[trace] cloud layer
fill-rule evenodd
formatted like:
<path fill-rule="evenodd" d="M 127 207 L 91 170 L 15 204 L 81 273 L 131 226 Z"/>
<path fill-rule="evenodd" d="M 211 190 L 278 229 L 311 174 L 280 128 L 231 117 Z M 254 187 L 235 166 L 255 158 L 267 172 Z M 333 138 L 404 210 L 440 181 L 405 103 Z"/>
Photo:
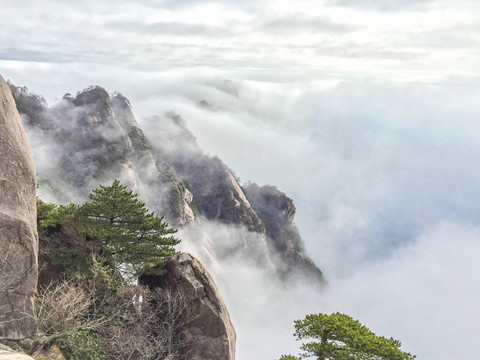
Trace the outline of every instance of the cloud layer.
<path fill-rule="evenodd" d="M 131 100 L 137 120 L 172 110 L 182 115 L 202 148 L 221 157 L 243 180 L 275 185 L 295 200 L 298 226 L 309 251 L 330 280 L 330 288 L 320 295 L 302 287 L 286 292 L 272 287 L 243 264 L 231 264 L 238 283 L 251 283 L 250 291 L 240 296 L 222 283 L 237 328 L 239 359 L 273 359 L 283 353 L 297 351 L 292 335 L 293 320 L 311 312 L 345 311 L 379 334 L 396 337 L 421 360 L 477 359 L 478 355 L 478 304 L 480 300 L 476 257 L 480 250 L 480 184 L 479 67 L 479 4 L 468 0 L 409 1 L 337 0 L 291 2 L 281 0 L 261 1 L 117 1 L 113 7 L 109 1 L 43 1 L 26 5 L 9 0 L 3 0 L 0 20 L 5 30 L 0 35 L 0 74 L 47 97 L 50 103 L 67 92 L 73 93 L 93 83 L 120 92 Z M 198 106 L 203 99 L 209 106 Z M 268 339 L 259 345 L 258 338 Z"/>
<path fill-rule="evenodd" d="M 239 359 L 275 358 L 282 353 L 295 353 L 298 347 L 291 334 L 293 321 L 308 313 L 343 311 L 353 316 L 379 334 L 396 337 L 402 341 L 406 349 L 424 359 L 455 359 L 459 350 L 446 341 L 452 338 L 465 349 L 462 359 L 474 359 L 477 353 L 474 334 L 479 330 L 475 322 L 476 306 L 480 298 L 475 270 L 478 251 L 480 218 L 477 199 L 480 195 L 479 174 L 479 90 L 474 86 L 457 86 L 406 84 L 364 81 L 314 81 L 297 84 L 273 84 L 226 81 L 218 71 L 205 75 L 171 72 L 163 73 L 163 82 L 143 83 L 126 79 L 134 72 L 117 79 L 134 95 L 131 99 L 138 119 L 145 127 L 146 115 L 173 110 L 182 115 L 202 148 L 221 157 L 243 180 L 275 185 L 294 199 L 297 210 L 297 224 L 309 251 L 328 278 L 330 287 L 321 294 L 308 288 L 280 289 L 245 264 L 233 262 L 227 272 L 235 275 L 234 288 L 217 276 L 237 328 Z M 251 329 L 257 318 L 262 319 L 262 326 Z M 259 346 L 256 341 L 259 337 L 268 339 Z M 199 106 L 203 99 L 208 105 Z"/>
<path fill-rule="evenodd" d="M 247 83 L 239 84 L 235 95 L 225 93 L 217 82 L 198 79 L 186 90 L 178 89 L 175 107 L 185 118 L 201 146 L 223 158 L 242 179 L 274 184 L 294 199 L 297 207 L 297 222 L 310 252 L 329 279 L 330 287 L 322 294 L 303 288 L 291 289 L 288 293 L 270 289 L 260 281 L 251 281 L 248 271 L 240 266 L 234 272 L 262 294 L 262 299 L 249 294 L 233 300 L 232 309 L 239 331 L 239 358 L 272 358 L 271 347 L 256 348 L 254 339 L 265 336 L 281 352 L 295 352 L 292 329 L 293 320 L 311 312 L 329 312 L 342 311 L 350 314 L 379 334 L 396 337 L 402 341 L 405 349 L 424 359 L 458 359 L 458 345 L 463 349 L 461 358 L 474 359 L 479 350 L 475 339 L 479 329 L 470 316 L 477 316 L 475 303 L 480 300 L 476 259 L 480 249 L 478 205 L 476 199 L 480 196 L 478 148 L 480 108 L 477 101 L 480 91 L 474 86 L 447 87 L 435 85 L 399 84 L 355 81 L 336 84 L 310 84 L 309 90 L 303 91 L 290 85 L 275 87 L 276 92 L 258 90 Z M 264 326 L 252 332 L 249 320 L 260 317 Z M 207 100 L 208 108 L 197 106 L 200 99 Z M 270 303 L 271 312 L 260 310 Z"/>
<path fill-rule="evenodd" d="M 131 69 L 154 71 L 158 69 L 208 67 L 229 71 L 251 72 L 253 68 L 279 77 L 282 72 L 291 71 L 310 76 L 326 75 L 354 78 L 362 77 L 403 80 L 442 81 L 451 76 L 478 77 L 478 23 L 479 5 L 468 1 L 330 1 L 298 1 L 293 9 L 290 3 L 280 0 L 253 2 L 209 1 L 196 2 L 144 1 L 133 3 L 119 0 L 113 7 L 109 1 L 77 2 L 47 0 L 41 4 L 33 3 L 27 7 L 10 0 L 3 0 L 0 19 L 7 30 L 0 35 L 0 61 L 83 64 L 85 71 L 94 63 L 121 66 Z"/>

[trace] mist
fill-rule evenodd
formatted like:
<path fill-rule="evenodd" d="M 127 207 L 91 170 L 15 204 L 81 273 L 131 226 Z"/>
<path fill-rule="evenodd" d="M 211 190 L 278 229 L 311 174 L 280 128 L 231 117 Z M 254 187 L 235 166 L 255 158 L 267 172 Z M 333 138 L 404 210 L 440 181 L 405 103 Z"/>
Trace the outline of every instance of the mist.
<path fill-rule="evenodd" d="M 120 91 L 132 104 L 136 120 L 152 140 L 161 139 L 162 121 L 170 110 L 182 117 L 201 150 L 220 157 L 244 183 L 272 184 L 293 199 L 297 210 L 295 221 L 308 251 L 329 282 L 320 292 L 299 283 L 286 289 L 272 280 L 271 275 L 240 256 L 219 265 L 198 246 L 187 229 L 181 231 L 184 249 L 202 258 L 223 293 L 237 331 L 237 360 L 277 359 L 282 353 L 298 353 L 298 346 L 293 338 L 293 321 L 314 312 L 346 312 L 379 334 L 400 339 L 404 349 L 426 360 L 476 360 L 480 352 L 478 314 L 480 299 L 476 259 L 480 251 L 480 170 L 479 3 L 469 0 L 413 0 L 403 1 L 347 0 L 295 1 L 158 1 L 116 2 L 100 0 L 82 2 L 50 0 L 25 4 L 17 1 L 3 0 L 0 16 L 4 30 L 0 35 L 0 69 L 3 77 L 44 96 L 53 107 L 64 95 L 97 84 L 111 91 Z M 27 129 L 40 178 L 56 179 L 54 188 L 41 181 L 38 193 L 47 200 L 60 203 L 85 200 L 78 188 L 59 180 L 57 166 L 65 147 L 38 132 Z M 203 220 L 200 243 L 216 235 L 232 244 L 248 243 L 252 237 L 243 228 L 223 226 Z M 159 194 L 135 178 L 134 169 L 125 164 L 121 179 L 142 193 L 143 200 Z M 82 191 L 99 186 L 89 177 L 95 169 L 81 169 L 87 176 Z M 55 126 L 68 127 L 59 117 Z"/>
<path fill-rule="evenodd" d="M 229 80 L 218 75 L 193 76 L 172 74 L 161 86 L 150 86 L 148 96 L 134 96 L 131 100 L 136 118 L 153 141 L 161 139 L 162 122 L 156 121 L 170 111 L 181 115 L 200 148 L 211 155 L 218 155 L 243 181 L 274 185 L 294 200 L 297 209 L 296 222 L 308 251 L 327 278 L 328 285 L 321 290 L 304 284 L 301 280 L 287 287 L 275 280 L 273 275 L 244 256 L 234 256 L 220 262 L 204 253 L 198 241 L 199 234 L 209 234 L 204 240 L 233 245 L 255 240 L 246 229 L 221 225 L 204 220 L 196 235 L 181 230 L 182 250 L 191 252 L 202 260 L 212 274 L 225 299 L 237 332 L 237 359 L 275 359 L 285 353 L 297 354 L 299 345 L 293 338 L 293 321 L 311 313 L 344 312 L 359 320 L 377 334 L 395 337 L 403 343 L 402 349 L 417 355 L 419 359 L 474 359 L 479 350 L 475 335 L 480 332 L 477 322 L 480 292 L 476 258 L 480 251 L 479 184 L 479 91 L 474 84 L 445 87 L 439 84 L 391 83 L 368 81 L 316 81 L 293 84 L 276 84 Z M 29 133 L 39 171 L 55 174 L 50 156 L 61 150 L 51 143 Z M 140 85 L 125 83 L 127 93 Z M 144 196 L 148 198 L 148 189 L 143 188 Z"/>
<path fill-rule="evenodd" d="M 275 91 L 245 81 L 237 84 L 236 94 L 229 94 L 207 81 L 193 81 L 188 91 L 178 91 L 178 101 L 167 103 L 185 118 L 200 147 L 221 157 L 243 180 L 275 185 L 294 199 L 297 210 L 296 222 L 309 252 L 327 277 L 329 286 L 320 293 L 307 288 L 269 290 L 269 281 L 254 275 L 240 263 L 231 273 L 248 283 L 253 292 L 242 297 L 227 287 L 224 292 L 227 302 L 232 302 L 231 310 L 238 332 L 238 359 L 261 359 L 278 357 L 282 353 L 297 353 L 293 335 L 293 320 L 314 312 L 344 312 L 358 319 L 378 334 L 398 338 L 403 344 L 403 349 L 417 355 L 419 359 L 474 359 L 480 349 L 475 339 L 480 330 L 475 322 L 480 295 L 475 259 L 479 252 L 479 194 L 479 89 L 474 85 L 443 86 L 439 84 L 397 83 L 354 81 L 315 83 L 298 86 L 275 84 Z M 137 105 L 153 108 L 167 105 L 153 97 Z M 263 338 L 270 340 L 259 344 L 255 340 Z M 209 107 L 197 105 L 203 99 Z"/>

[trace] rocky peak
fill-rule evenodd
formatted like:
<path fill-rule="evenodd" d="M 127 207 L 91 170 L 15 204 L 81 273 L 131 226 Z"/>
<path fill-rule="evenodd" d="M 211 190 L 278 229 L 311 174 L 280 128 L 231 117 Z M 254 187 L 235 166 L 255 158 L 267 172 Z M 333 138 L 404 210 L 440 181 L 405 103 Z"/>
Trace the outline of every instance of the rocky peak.
<path fill-rule="evenodd" d="M 156 144 L 163 157 L 167 158 L 169 163 L 175 161 L 179 165 L 186 162 L 190 159 L 202 153 L 193 134 L 189 131 L 183 118 L 179 115 L 173 112 L 168 112 L 163 116 L 153 116 L 148 119 L 149 132 L 154 133 L 157 138 Z"/>
<path fill-rule="evenodd" d="M 20 114 L 24 114 L 24 122 L 28 125 L 34 127 L 43 129 L 45 128 L 49 128 L 51 125 L 46 117 L 47 103 L 43 97 L 33 94 L 25 87 L 18 87 L 9 82 L 7 83 L 15 100 L 17 109 Z"/>
<path fill-rule="evenodd" d="M 132 127 L 138 127 L 138 125 L 133 114 L 129 100 L 120 93 L 115 93 L 111 98 L 111 103 L 113 111 L 115 117 L 119 122 L 125 132 L 128 133 Z"/>
<path fill-rule="evenodd" d="M 263 186 L 261 187 L 256 184 L 251 184 L 245 188 L 247 197 L 264 225 L 266 230 L 268 246 L 272 254 L 278 269 L 285 278 L 295 278 L 300 275 L 321 284 L 325 281 L 321 272 L 307 253 L 302 239 L 294 223 L 293 222 L 296 210 L 292 200 L 274 186 Z"/>
<path fill-rule="evenodd" d="M 264 218 L 268 216 L 269 220 L 277 220 L 288 223 L 292 223 L 295 216 L 296 210 L 292 199 L 288 197 L 285 193 L 279 191 L 276 187 L 268 185 L 261 187 L 254 183 L 248 186 L 246 191 L 247 191 L 252 201 L 254 201 L 257 206 L 257 211 L 262 213 Z"/>
<path fill-rule="evenodd" d="M 73 100 L 74 106 L 85 106 L 88 116 L 97 116 L 99 121 L 104 122 L 113 117 L 113 111 L 111 105 L 110 97 L 107 91 L 103 88 L 99 86 L 91 86 L 79 92 Z"/>

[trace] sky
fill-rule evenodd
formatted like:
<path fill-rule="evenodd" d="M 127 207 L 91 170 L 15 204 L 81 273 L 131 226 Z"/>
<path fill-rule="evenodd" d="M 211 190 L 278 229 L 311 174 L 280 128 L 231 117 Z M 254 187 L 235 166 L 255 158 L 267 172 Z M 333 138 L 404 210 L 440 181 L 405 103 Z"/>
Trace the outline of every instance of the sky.
<path fill-rule="evenodd" d="M 242 180 L 275 185 L 293 199 L 297 208 L 296 221 L 307 249 L 329 280 L 328 290 L 308 303 L 297 304 L 293 317 L 308 312 L 347 312 L 378 333 L 401 340 L 406 350 L 425 360 L 477 359 L 478 353 L 480 286 L 477 258 L 480 253 L 480 87 L 480 3 L 473 0 L 334 0 L 314 1 L 146 0 L 22 1 L 0 0 L 0 75 L 18 85 L 24 85 L 53 103 L 68 92 L 74 93 L 94 83 L 123 94 L 130 100 L 139 123 L 150 116 L 172 110 L 183 117 L 205 151 L 220 156 Z M 246 325 L 232 308 L 239 326 L 238 360 L 278 357 L 281 353 L 262 354 L 261 346 L 249 344 Z M 294 319 L 286 318 L 281 332 L 291 337 Z M 264 326 L 272 335 L 269 344 L 284 343 L 271 332 L 272 327 Z M 202 99 L 208 102 L 208 108 L 197 106 Z"/>

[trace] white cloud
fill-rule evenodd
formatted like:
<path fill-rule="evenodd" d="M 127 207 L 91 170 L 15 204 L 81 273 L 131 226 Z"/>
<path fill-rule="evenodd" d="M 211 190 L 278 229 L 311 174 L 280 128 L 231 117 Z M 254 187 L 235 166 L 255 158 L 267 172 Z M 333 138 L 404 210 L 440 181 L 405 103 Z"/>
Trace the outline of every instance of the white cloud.
<path fill-rule="evenodd" d="M 203 66 L 236 72 L 244 72 L 254 69 L 261 69 L 276 78 L 286 71 L 301 72 L 309 77 L 328 74 L 342 78 L 349 77 L 387 78 L 401 80 L 439 81 L 450 75 L 478 77 L 478 7 L 470 2 L 410 2 L 387 12 L 375 11 L 375 6 L 339 6 L 335 3 L 298 1 L 293 9 L 290 2 L 278 0 L 258 2 L 251 4 L 211 1 L 199 3 L 189 2 L 171 8 L 167 2 L 118 3 L 114 7 L 107 0 L 90 3 L 48 1 L 26 7 L 21 4 L 5 0 L 0 17 L 7 31 L 0 34 L 0 59 L 14 61 L 84 63 L 88 70 L 101 64 L 154 71 L 160 68 L 192 68 Z M 426 3 L 419 7 L 410 5 Z M 455 51 L 449 50 L 456 45 Z"/>
<path fill-rule="evenodd" d="M 401 340 L 404 349 L 416 354 L 419 359 L 434 360 L 474 359 L 480 350 L 477 338 L 480 326 L 476 320 L 480 315 L 477 304 L 480 299 L 480 279 L 477 275 L 477 257 L 480 251 L 480 228 L 458 223 L 440 222 L 424 230 L 415 242 L 399 251 L 392 259 L 369 267 L 346 280 L 333 283 L 318 306 L 327 312 L 340 311 L 351 314 L 378 334 L 385 334 Z"/>
<path fill-rule="evenodd" d="M 108 1 L 43 1 L 26 5 L 8 0 L 3 0 L 0 20 L 5 30 L 0 35 L 0 74 L 47 97 L 50 103 L 67 92 L 73 93 L 94 83 L 113 91 L 121 91 L 131 102 L 138 118 L 173 110 L 181 115 L 196 136 L 201 147 L 221 157 L 244 180 L 273 184 L 293 198 L 297 207 L 297 223 L 312 255 L 330 280 L 331 288 L 321 299 L 297 303 L 294 297 L 275 303 L 273 294 L 257 299 L 264 283 L 249 289 L 247 305 L 259 309 L 238 323 L 240 358 L 270 358 L 294 350 L 291 322 L 309 312 L 345 311 L 382 335 L 395 336 L 422 359 L 475 359 L 479 353 L 474 336 L 479 333 L 477 305 L 479 298 L 474 255 L 478 254 L 480 178 L 479 76 L 479 4 L 471 1 L 355 1 L 295 2 L 294 12 L 290 1 L 238 2 L 198 1 L 163 1 L 119 2 L 114 6 Z M 236 273 L 248 282 L 255 277 L 244 267 Z M 257 348 L 254 339 L 272 334 L 267 343 Z M 234 80 L 235 91 L 225 91 L 223 79 Z M 241 305 L 231 309 L 236 319 L 243 317 Z M 266 326 L 250 325 L 260 315 Z M 286 308 L 292 311 L 280 319 L 275 316 Z M 200 99 L 209 102 L 209 109 L 197 106 Z M 255 326 L 261 333 L 250 332 Z"/>
<path fill-rule="evenodd" d="M 288 295 L 280 290 L 265 291 L 263 279 L 255 282 L 256 274 L 241 264 L 231 272 L 239 278 L 234 283 L 251 284 L 243 290 L 246 298 L 235 298 L 235 289 L 224 289 L 237 328 L 239 339 L 239 358 L 259 359 L 296 351 L 291 322 L 307 313 L 342 311 L 354 316 L 378 333 L 400 339 L 408 350 L 426 359 L 453 359 L 446 342 L 460 327 L 473 334 L 478 330 L 469 318 L 479 299 L 474 271 L 477 250 L 480 207 L 476 199 L 480 197 L 479 126 L 480 109 L 478 102 L 479 91 L 475 85 L 431 85 L 352 81 L 346 82 L 307 82 L 268 84 L 262 87 L 247 81 L 225 83 L 222 71 L 212 71 L 206 76 L 180 71 L 157 72 L 150 78 L 148 72 L 130 70 L 114 80 L 100 69 L 87 76 L 79 69 L 42 65 L 39 69 L 51 74 L 59 68 L 83 81 L 94 75 L 108 90 L 120 90 L 132 100 L 136 114 L 148 115 L 173 110 L 182 115 L 203 149 L 221 157 L 244 180 L 273 184 L 293 198 L 297 207 L 297 224 L 307 243 L 307 248 L 329 280 L 330 287 L 320 301 L 317 294 L 310 298 L 308 289 L 296 289 Z M 462 359 L 474 359 L 477 353 L 471 336 L 456 340 L 468 347 Z M 262 318 L 263 326 L 251 331 L 256 315 Z M 257 345 L 255 340 L 271 334 L 268 344 Z M 12 73 L 22 76 L 21 70 L 10 62 Z M 206 108 L 198 106 L 199 100 L 206 100 L 210 106 Z M 269 311 L 261 310 L 270 303 Z M 437 345 L 438 353 L 430 349 Z M 55 86 L 61 88 L 60 80 Z"/>

